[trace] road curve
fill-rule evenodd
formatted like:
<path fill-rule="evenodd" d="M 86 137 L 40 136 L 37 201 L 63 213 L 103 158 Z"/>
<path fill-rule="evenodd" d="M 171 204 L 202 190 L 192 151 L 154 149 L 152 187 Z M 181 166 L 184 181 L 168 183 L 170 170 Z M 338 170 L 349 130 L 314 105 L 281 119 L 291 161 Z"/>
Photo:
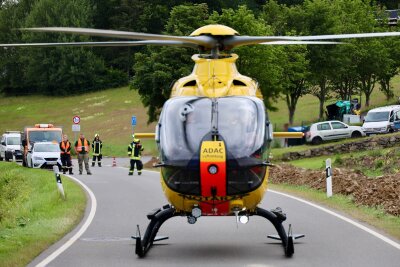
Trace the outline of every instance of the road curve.
<path fill-rule="evenodd" d="M 263 218 L 251 217 L 248 224 L 237 227 L 233 217 L 200 218 L 196 224 L 190 226 L 184 217 L 173 218 L 165 223 L 160 230 L 160 235 L 168 235 L 170 239 L 161 242 L 153 247 L 144 259 L 138 259 L 134 253 L 134 241 L 129 237 L 135 234 L 136 224 L 140 225 L 143 233 L 148 222 L 146 214 L 153 209 L 160 207 L 166 203 L 159 181 L 159 173 L 144 171 L 142 176 L 128 176 L 128 159 L 117 159 L 118 167 L 111 167 L 111 159 L 106 160 L 103 168 L 92 167 L 93 175 L 73 175 L 88 186 L 97 199 L 97 210 L 91 223 L 87 229 L 73 244 L 54 259 L 47 266 L 212 266 L 247 266 L 251 267 L 272 266 L 399 266 L 400 258 L 400 249 L 384 241 L 352 224 L 315 207 L 274 192 L 267 193 L 261 205 L 263 208 L 272 209 L 279 206 L 287 213 L 288 218 L 286 226 L 291 222 L 294 232 L 306 234 L 305 238 L 295 242 L 295 254 L 290 259 L 283 257 L 283 250 L 279 242 L 267 239 L 267 234 L 275 234 L 273 226 Z M 85 223 L 85 218 L 75 230 L 40 255 L 27 266 L 36 266 L 45 260 L 54 252 L 74 236 Z M 86 218 L 90 213 L 91 201 L 89 201 Z M 399 245 L 399 240 L 392 240 Z"/>

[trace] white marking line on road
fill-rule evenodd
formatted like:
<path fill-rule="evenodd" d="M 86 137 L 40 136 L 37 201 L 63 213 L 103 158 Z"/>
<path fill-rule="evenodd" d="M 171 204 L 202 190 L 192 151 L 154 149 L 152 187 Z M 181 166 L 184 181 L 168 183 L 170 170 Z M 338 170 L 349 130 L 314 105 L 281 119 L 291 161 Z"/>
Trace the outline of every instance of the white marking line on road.
<path fill-rule="evenodd" d="M 313 203 L 300 198 L 296 197 L 283 193 L 273 190 L 269 190 L 267 191 L 277 194 L 296 200 L 309 205 L 313 207 L 323 211 L 338 218 L 355 226 L 361 229 L 378 238 L 392 246 L 400 250 L 400 244 L 382 235 L 367 227 L 348 218 L 334 212 L 330 210 Z"/>
<path fill-rule="evenodd" d="M 87 229 L 91 223 L 95 215 L 97 207 L 97 201 L 93 192 L 82 182 L 76 178 L 68 175 L 68 177 L 72 179 L 81 185 L 88 193 L 91 199 L 91 209 L 87 219 L 77 233 L 73 236 L 65 243 L 50 255 L 41 262 L 40 263 L 35 266 L 37 267 L 41 267 L 45 266 L 55 259 L 57 257 L 71 246 Z"/>

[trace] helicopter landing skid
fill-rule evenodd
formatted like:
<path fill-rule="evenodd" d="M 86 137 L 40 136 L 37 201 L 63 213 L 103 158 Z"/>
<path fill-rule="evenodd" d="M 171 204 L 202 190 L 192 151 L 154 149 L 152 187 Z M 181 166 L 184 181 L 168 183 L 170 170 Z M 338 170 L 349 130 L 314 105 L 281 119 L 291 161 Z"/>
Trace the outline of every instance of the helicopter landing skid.
<path fill-rule="evenodd" d="M 147 215 L 147 217 L 150 221 L 143 238 L 141 236 L 140 232 L 139 225 L 137 225 L 137 231 L 136 236 L 131 237 L 136 240 L 136 244 L 135 253 L 141 258 L 145 256 L 147 252 L 152 248 L 153 242 L 164 240 L 169 238 L 166 236 L 157 236 L 157 233 L 163 223 L 169 219 L 176 216 L 180 216 L 184 214 L 176 212 L 175 208 L 174 208 L 169 205 L 165 205 L 162 209 L 156 209 Z"/>
<path fill-rule="evenodd" d="M 147 217 L 150 221 L 143 238 L 141 236 L 139 225 L 137 225 L 137 229 L 136 236 L 131 237 L 136 240 L 136 245 L 135 252 L 140 258 L 144 257 L 151 248 L 154 242 L 169 239 L 165 236 L 157 236 L 158 231 L 163 223 L 169 219 L 176 216 L 185 216 L 188 214 L 181 212 L 177 212 L 176 209 L 169 205 L 165 205 L 162 209 L 158 208 L 149 213 Z M 286 221 L 286 216 L 279 207 L 270 211 L 257 207 L 254 212 L 247 214 L 250 216 L 260 216 L 270 221 L 274 226 L 279 235 L 268 235 L 269 238 L 282 241 L 286 257 L 291 257 L 294 252 L 294 239 L 298 239 L 305 236 L 303 235 L 292 235 L 291 225 L 290 224 L 287 234 L 281 222 Z"/>
<path fill-rule="evenodd" d="M 275 209 L 270 211 L 257 207 L 254 213 L 249 214 L 254 215 L 260 216 L 267 219 L 273 224 L 275 228 L 279 235 L 268 235 L 268 239 L 269 238 L 277 240 L 281 240 L 284 250 L 286 256 L 291 257 L 294 253 L 294 239 L 298 239 L 304 237 L 304 234 L 293 235 L 292 232 L 291 226 L 289 223 L 289 228 L 287 234 L 282 224 L 282 222 L 286 220 L 286 216 L 279 207 Z"/>

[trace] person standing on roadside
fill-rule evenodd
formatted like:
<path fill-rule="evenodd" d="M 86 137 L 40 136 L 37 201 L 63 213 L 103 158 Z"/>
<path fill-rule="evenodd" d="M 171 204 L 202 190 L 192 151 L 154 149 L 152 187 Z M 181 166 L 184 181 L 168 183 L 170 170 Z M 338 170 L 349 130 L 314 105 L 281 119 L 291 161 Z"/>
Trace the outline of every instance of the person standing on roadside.
<path fill-rule="evenodd" d="M 63 140 L 60 142 L 59 147 L 60 145 L 60 156 L 62 164 L 62 168 L 63 174 L 66 174 L 66 170 L 68 170 L 70 175 L 73 175 L 72 169 L 71 156 L 70 151 L 72 146 L 68 139 L 68 137 L 67 135 L 63 135 Z"/>
<path fill-rule="evenodd" d="M 134 134 L 133 136 L 132 134 L 133 140 L 134 141 L 130 143 L 128 147 L 128 154 L 130 158 L 130 166 L 129 175 L 133 175 L 134 169 L 136 164 L 137 171 L 140 176 L 143 168 L 143 165 L 141 159 L 141 154 L 144 149 L 140 142 L 140 139 L 135 138 Z"/>
<path fill-rule="evenodd" d="M 83 133 L 81 133 L 79 138 L 75 143 L 75 150 L 78 156 L 79 174 L 81 175 L 83 171 L 83 167 L 82 165 L 84 161 L 86 171 L 88 175 L 92 175 L 91 174 L 89 167 L 89 155 L 90 145 L 89 141 L 85 138 Z"/>
<path fill-rule="evenodd" d="M 101 167 L 101 163 L 102 155 L 101 151 L 102 149 L 102 142 L 99 137 L 99 134 L 95 134 L 95 137 L 92 143 L 92 154 L 93 152 L 92 167 L 96 166 L 95 165 L 95 164 L 97 158 L 98 166 Z"/>

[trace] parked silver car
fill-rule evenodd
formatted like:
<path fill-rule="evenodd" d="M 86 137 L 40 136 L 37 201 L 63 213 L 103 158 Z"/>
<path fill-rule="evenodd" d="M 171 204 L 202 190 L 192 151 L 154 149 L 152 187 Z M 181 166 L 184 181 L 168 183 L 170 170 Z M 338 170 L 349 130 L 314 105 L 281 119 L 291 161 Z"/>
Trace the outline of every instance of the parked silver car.
<path fill-rule="evenodd" d="M 342 122 L 338 121 L 323 121 L 325 122 L 320 122 L 312 124 L 309 131 L 305 133 L 306 141 L 313 144 L 319 144 L 326 140 L 330 140 L 346 138 L 354 138 L 358 137 L 365 136 L 365 134 L 362 127 L 356 126 L 350 126 Z"/>

